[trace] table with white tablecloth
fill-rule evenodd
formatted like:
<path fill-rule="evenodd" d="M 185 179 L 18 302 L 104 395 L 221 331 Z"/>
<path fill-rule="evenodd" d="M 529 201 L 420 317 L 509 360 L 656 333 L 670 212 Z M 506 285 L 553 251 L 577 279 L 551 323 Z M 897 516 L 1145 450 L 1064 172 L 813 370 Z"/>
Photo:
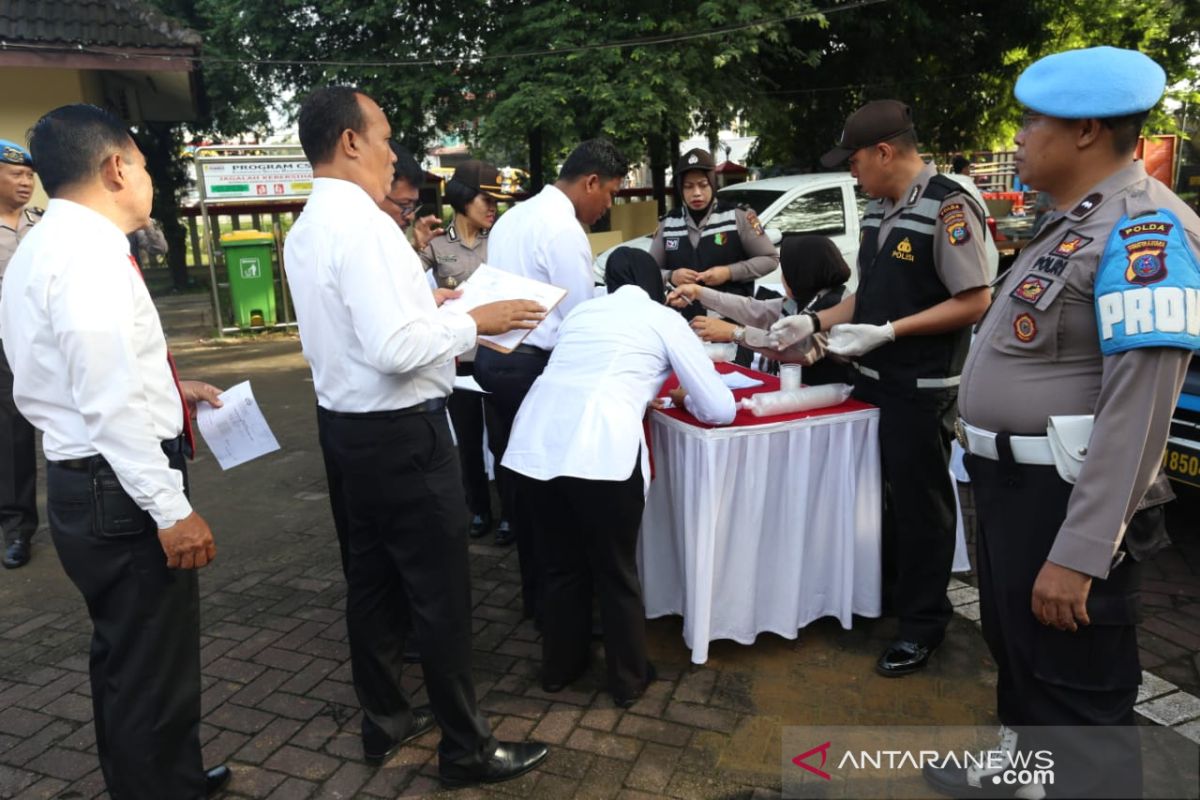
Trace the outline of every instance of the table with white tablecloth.
<path fill-rule="evenodd" d="M 878 617 L 881 610 L 881 488 L 877 409 L 852 400 L 837 407 L 763 421 L 740 414 L 732 427 L 705 427 L 680 410 L 652 412 L 649 425 L 654 477 L 648 494 L 639 543 L 639 564 L 648 618 L 682 614 L 685 638 L 695 664 L 707 661 L 709 641 L 728 638 L 747 645 L 764 631 L 795 639 L 798 630 L 820 617 L 832 616 L 849 629 L 853 616 Z M 767 382 L 758 391 L 776 389 L 777 379 L 737 368 Z M 734 392 L 740 397 L 754 390 Z"/>

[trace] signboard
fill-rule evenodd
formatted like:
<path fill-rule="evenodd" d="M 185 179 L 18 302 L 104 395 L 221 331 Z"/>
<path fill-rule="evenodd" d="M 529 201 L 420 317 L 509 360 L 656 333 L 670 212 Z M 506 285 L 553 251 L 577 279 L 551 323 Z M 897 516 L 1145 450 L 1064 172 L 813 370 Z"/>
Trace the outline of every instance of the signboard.
<path fill-rule="evenodd" d="M 259 198 L 266 200 L 295 198 L 308 196 L 312 189 L 313 175 L 311 165 L 305 160 L 273 160 L 265 159 L 261 161 L 244 161 L 217 163 L 204 163 L 202 171 L 205 199 L 211 202 L 219 202 L 230 199 L 248 199 Z"/>

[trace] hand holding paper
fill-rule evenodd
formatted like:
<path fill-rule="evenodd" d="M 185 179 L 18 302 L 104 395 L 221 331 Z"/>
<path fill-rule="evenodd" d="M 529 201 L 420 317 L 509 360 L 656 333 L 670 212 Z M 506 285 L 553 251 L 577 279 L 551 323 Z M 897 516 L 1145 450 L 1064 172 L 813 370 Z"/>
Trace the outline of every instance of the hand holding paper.
<path fill-rule="evenodd" d="M 229 469 L 265 454 L 279 450 L 280 446 L 270 430 L 254 398 L 249 381 L 244 381 L 219 394 L 220 407 L 205 402 L 197 406 L 197 426 L 205 441 L 223 469 Z"/>
<path fill-rule="evenodd" d="M 480 336 L 480 343 L 504 352 L 510 352 L 522 342 L 530 329 L 534 328 L 566 295 L 566 290 L 492 267 L 482 263 L 470 277 L 457 288 L 463 293 L 459 298 L 446 300 L 439 309 L 443 313 L 467 313 L 475 319 Z"/>

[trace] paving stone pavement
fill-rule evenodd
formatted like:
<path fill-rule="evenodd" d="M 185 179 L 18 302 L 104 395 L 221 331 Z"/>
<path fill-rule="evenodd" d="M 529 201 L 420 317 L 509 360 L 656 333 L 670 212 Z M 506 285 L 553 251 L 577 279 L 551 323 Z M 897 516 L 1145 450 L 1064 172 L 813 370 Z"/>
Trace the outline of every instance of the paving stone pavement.
<path fill-rule="evenodd" d="M 602 658 L 597 644 L 590 673 L 567 691 L 550 696 L 539 689 L 539 635 L 521 618 L 516 552 L 472 542 L 474 669 L 480 701 L 499 738 L 540 739 L 553 747 L 543 767 L 507 784 L 442 793 L 436 781 L 436 730 L 406 747 L 379 769 L 363 764 L 343 617 L 344 591 L 315 432 L 314 398 L 309 373 L 294 339 L 267 338 L 231 344 L 197 344 L 185 337 L 172 340 L 182 373 L 226 386 L 248 377 L 283 450 L 224 474 L 206 452 L 194 461 L 191 472 L 195 504 L 215 530 L 220 554 L 201 576 L 203 708 L 202 738 L 206 764 L 228 763 L 235 773 L 226 798 L 376 798 L 409 796 L 567 798 L 759 798 L 779 795 L 781 727 L 808 724 L 994 724 L 994 669 L 975 624 L 957 616 L 928 671 L 899 681 L 874 676 L 871 663 L 894 632 L 893 621 L 857 619 L 850 632 L 825 619 L 801 631 L 795 641 L 765 634 L 752 646 L 714 642 L 707 665 L 691 666 L 677 617 L 648 622 L 650 649 L 660 677 L 632 709 L 616 709 L 601 686 Z M 61 570 L 45 529 L 35 538 L 34 561 L 26 568 L 0 574 L 0 798 L 81 800 L 105 796 L 95 754 L 87 672 L 89 624 L 82 602 Z M 160 304 L 169 332 L 186 330 L 186 302 Z M 405 681 L 418 698 L 423 694 L 420 668 L 405 667 Z M 1188 720 L 1200 714 L 1186 708 L 1176 711 Z"/>

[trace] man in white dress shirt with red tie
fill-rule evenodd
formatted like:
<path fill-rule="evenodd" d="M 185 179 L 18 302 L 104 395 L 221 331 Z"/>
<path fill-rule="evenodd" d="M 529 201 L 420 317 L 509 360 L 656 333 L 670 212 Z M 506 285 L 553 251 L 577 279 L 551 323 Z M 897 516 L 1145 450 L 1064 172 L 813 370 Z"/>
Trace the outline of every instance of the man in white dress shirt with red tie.
<path fill-rule="evenodd" d="M 393 220 L 377 206 L 392 185 L 391 129 L 379 105 L 353 87 L 335 86 L 316 90 L 302 103 L 298 136 L 315 172 L 314 189 L 285 243 L 285 263 L 299 321 L 304 354 L 312 367 L 319 430 L 335 523 L 345 537 L 347 558 L 347 620 L 353 680 L 361 706 L 364 758 L 379 765 L 404 743 L 440 725 L 439 776 L 449 786 L 508 780 L 530 770 L 545 758 L 546 746 L 530 742 L 497 742 L 477 705 L 471 670 L 471 596 L 466 537 L 465 497 L 445 406 L 455 375 L 454 357 L 476 346 L 477 336 L 536 326 L 545 309 L 529 301 L 492 302 L 465 314 L 439 312 L 437 306 L 448 290 L 432 294 L 419 259 Z M 411 621 L 420 649 L 430 708 L 415 708 L 400 681 L 403 643 Z"/>
<path fill-rule="evenodd" d="M 13 395 L 19 411 L 44 434 L 50 531 L 66 574 L 85 597 L 93 624 L 90 670 L 97 749 L 108 793 L 115 800 L 195 800 L 216 794 L 230 779 L 225 766 L 204 772 L 200 746 L 199 596 L 196 570 L 210 562 L 217 553 L 209 526 L 188 503 L 185 458 L 191 455 L 190 413 L 199 399 L 219 406 L 218 388 L 177 378 L 155 307 L 131 255 L 126 235 L 148 224 L 153 191 L 144 157 L 119 119 L 98 107 L 80 104 L 58 108 L 42 117 L 30 131 L 30 147 L 50 202 L 41 223 L 25 237 L 6 270 L 0 312 L 4 348 L 14 374 Z"/>

